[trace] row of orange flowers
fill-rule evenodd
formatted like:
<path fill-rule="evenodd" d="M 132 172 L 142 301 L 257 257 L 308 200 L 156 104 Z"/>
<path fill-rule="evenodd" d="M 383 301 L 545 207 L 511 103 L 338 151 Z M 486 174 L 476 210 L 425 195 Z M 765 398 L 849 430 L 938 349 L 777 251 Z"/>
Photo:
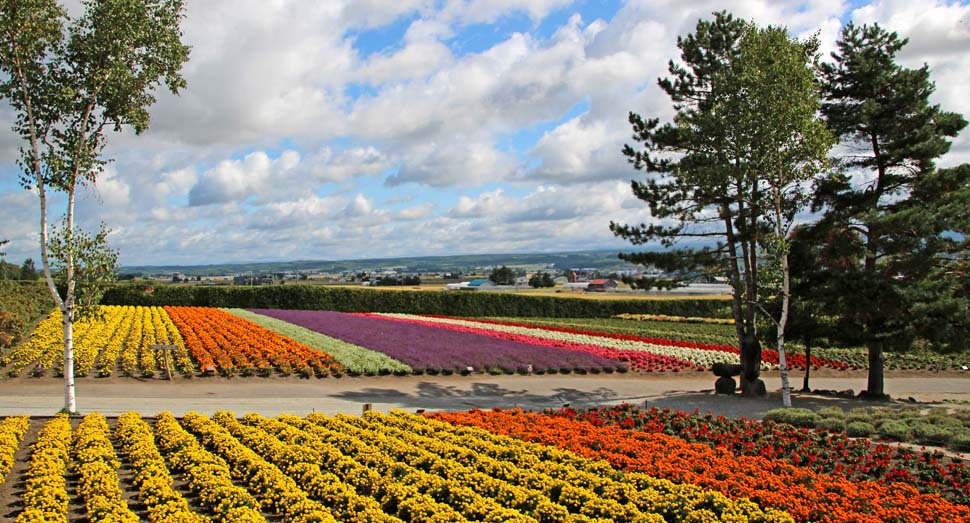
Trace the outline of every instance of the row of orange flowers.
<path fill-rule="evenodd" d="M 595 459 L 604 459 L 616 467 L 682 483 L 694 484 L 721 492 L 733 498 L 749 498 L 760 506 L 786 510 L 798 521 L 879 523 L 884 522 L 946 521 L 970 521 L 970 507 L 954 504 L 935 494 L 922 494 L 908 485 L 883 485 L 873 482 L 853 482 L 846 479 L 818 473 L 780 461 L 753 456 L 736 456 L 725 450 L 686 442 L 664 434 L 635 432 L 612 426 L 595 426 L 586 422 L 519 411 L 476 411 L 462 413 L 436 413 L 430 416 L 456 424 L 476 426 L 495 433 L 556 446 Z"/>
<path fill-rule="evenodd" d="M 219 309 L 195 307 L 172 307 L 164 308 L 183 336 L 186 346 L 202 372 L 218 372 L 227 376 L 248 372 L 267 374 L 277 371 L 282 373 L 297 372 L 308 376 L 312 374 L 323 375 L 341 371 L 342 367 L 330 355 L 314 349 L 246 320 Z"/>

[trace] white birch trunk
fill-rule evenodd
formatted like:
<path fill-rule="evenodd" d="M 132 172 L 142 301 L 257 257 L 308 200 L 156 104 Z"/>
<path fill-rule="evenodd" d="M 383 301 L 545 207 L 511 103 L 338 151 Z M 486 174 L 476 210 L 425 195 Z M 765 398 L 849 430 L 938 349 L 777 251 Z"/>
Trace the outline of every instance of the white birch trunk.
<path fill-rule="evenodd" d="M 782 205 L 780 188 L 775 188 L 776 222 L 776 231 L 781 242 L 781 259 L 783 279 L 782 286 L 782 311 L 777 326 L 778 333 L 777 338 L 777 348 L 779 356 L 779 363 L 782 385 L 783 407 L 791 407 L 791 389 L 784 345 L 785 337 L 785 329 L 788 317 L 790 300 L 790 273 L 787 255 L 787 235 L 783 225 Z"/>

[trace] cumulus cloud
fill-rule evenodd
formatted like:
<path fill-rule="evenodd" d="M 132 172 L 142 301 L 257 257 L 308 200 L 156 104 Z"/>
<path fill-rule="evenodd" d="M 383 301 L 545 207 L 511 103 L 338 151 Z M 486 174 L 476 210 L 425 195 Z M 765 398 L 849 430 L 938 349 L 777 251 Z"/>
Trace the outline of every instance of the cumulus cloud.
<path fill-rule="evenodd" d="M 184 72 L 189 85 L 179 97 L 160 94 L 151 130 L 138 138 L 127 132 L 109 136 L 108 156 L 115 159 L 97 185 L 83 193 L 78 209 L 86 228 L 104 219 L 115 231 L 111 238 L 125 262 L 189 262 L 286 258 L 324 258 L 588 248 L 626 248 L 605 229 L 610 220 L 634 223 L 651 220 L 645 208 L 630 192 L 628 180 L 636 175 L 619 152 L 630 139 L 627 111 L 668 120 L 673 116 L 670 100 L 655 84 L 666 73 L 667 61 L 678 56 L 675 39 L 724 6 L 717 1 L 629 0 L 599 20 L 579 15 L 584 5 L 566 0 L 337 0 L 330 2 L 212 0 L 189 3 L 183 31 L 193 50 Z M 833 49 L 843 20 L 880 24 L 911 40 L 899 57 L 909 67 L 929 64 L 937 89 L 932 98 L 946 109 L 970 115 L 970 101 L 961 91 L 970 67 L 970 7 L 961 2 L 884 0 L 862 5 L 836 0 L 754 0 L 730 6 L 737 17 L 783 26 L 802 38 L 818 32 L 823 54 Z M 36 252 L 36 197 L 20 189 L 0 190 L 0 238 L 11 237 L 10 260 Z M 470 53 L 461 46 L 467 29 L 493 31 L 493 42 Z M 970 161 L 970 132 L 963 133 L 941 165 Z M 10 133 L 0 136 L 0 162 L 12 168 L 19 141 Z M 388 30 L 403 31 L 403 38 L 364 51 L 370 37 Z M 14 116 L 6 104 L 0 106 L 0 126 L 10 127 Z M 549 31 L 545 25 L 553 12 L 566 21 Z"/>
<path fill-rule="evenodd" d="M 190 190 L 188 196 L 190 206 L 195 206 L 242 201 L 249 197 L 269 192 L 276 182 L 274 178 L 279 175 L 284 175 L 299 164 L 299 154 L 294 151 L 286 151 L 276 159 L 272 159 L 264 152 L 259 151 L 248 154 L 242 160 L 224 160 L 215 167 L 203 173 L 196 184 Z"/>

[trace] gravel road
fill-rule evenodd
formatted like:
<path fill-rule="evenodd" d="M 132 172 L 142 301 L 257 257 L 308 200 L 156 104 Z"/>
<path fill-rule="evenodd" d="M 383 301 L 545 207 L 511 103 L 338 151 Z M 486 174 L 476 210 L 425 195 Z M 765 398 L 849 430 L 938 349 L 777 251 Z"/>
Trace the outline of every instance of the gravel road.
<path fill-rule="evenodd" d="M 165 410 L 178 415 L 191 411 L 210 414 L 218 410 L 231 410 L 237 413 L 256 412 L 266 415 L 289 413 L 304 415 L 311 412 L 360 414 L 366 403 L 381 411 L 397 408 L 408 410 L 464 410 L 472 408 L 517 407 L 531 409 L 602 404 L 630 403 L 753 418 L 760 418 L 766 410 L 780 406 L 780 380 L 775 372 L 764 375 L 770 396 L 763 399 L 718 396 L 713 393 L 714 376 L 704 373 L 690 374 L 639 374 L 519 376 L 513 375 L 348 377 L 304 380 L 297 378 L 178 378 L 174 381 L 127 378 L 82 378 L 77 380 L 78 408 L 83 413 L 96 411 L 111 417 L 134 409 L 147 416 Z M 54 377 L 0 380 L 0 415 L 26 414 L 40 416 L 53 414 L 63 406 L 63 381 Z M 928 405 L 943 402 L 970 405 L 970 374 L 887 376 L 886 392 L 898 400 L 914 399 Z M 812 378 L 812 386 L 817 389 L 858 391 L 866 386 L 864 372 Z M 860 400 L 796 393 L 793 398 L 794 406 L 813 407 L 837 404 L 846 408 L 868 405 Z M 794 377 L 792 386 L 801 387 L 801 376 Z"/>

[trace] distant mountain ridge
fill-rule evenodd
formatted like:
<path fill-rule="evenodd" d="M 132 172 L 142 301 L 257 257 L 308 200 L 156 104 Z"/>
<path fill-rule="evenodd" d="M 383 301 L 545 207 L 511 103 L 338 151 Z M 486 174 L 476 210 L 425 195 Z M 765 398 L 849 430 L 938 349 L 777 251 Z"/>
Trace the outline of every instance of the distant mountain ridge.
<path fill-rule="evenodd" d="M 616 250 L 546 253 L 457 255 L 443 256 L 381 258 L 330 261 L 324 260 L 304 260 L 273 262 L 232 263 L 197 265 L 121 266 L 118 272 L 123 275 L 130 274 L 152 275 L 178 273 L 188 276 L 221 276 L 246 273 L 314 272 L 357 272 L 367 270 L 382 270 L 395 269 L 408 272 L 468 272 L 478 268 L 506 265 L 511 266 L 552 264 L 554 269 L 591 268 L 604 271 L 629 270 L 637 267 L 618 259 Z"/>

